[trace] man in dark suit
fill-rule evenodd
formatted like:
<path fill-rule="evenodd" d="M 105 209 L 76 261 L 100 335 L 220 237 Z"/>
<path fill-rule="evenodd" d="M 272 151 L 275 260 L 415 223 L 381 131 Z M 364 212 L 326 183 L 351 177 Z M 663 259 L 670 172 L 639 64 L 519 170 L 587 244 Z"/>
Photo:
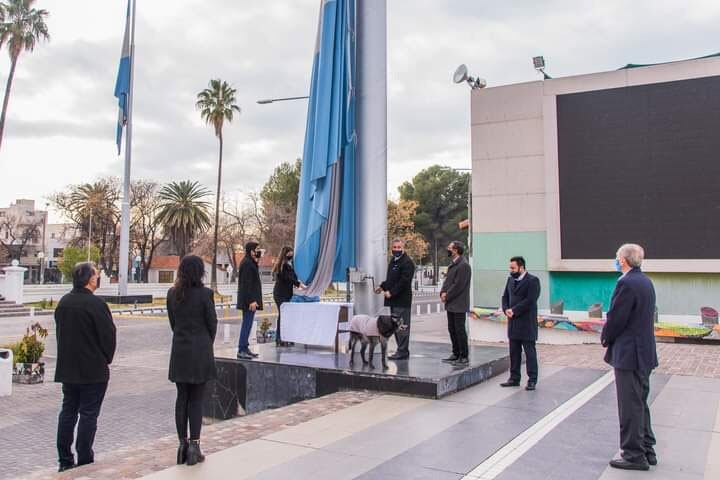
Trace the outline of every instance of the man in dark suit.
<path fill-rule="evenodd" d="M 657 457 L 653 447 L 656 443 L 651 424 L 650 412 L 647 402 L 650 386 L 649 379 L 652 369 L 658 366 L 654 330 L 654 317 L 656 298 L 653 283 L 640 269 L 644 256 L 644 250 L 639 245 L 625 244 L 616 252 L 615 269 L 623 273 L 616 284 L 606 322 L 601 335 L 602 344 L 607 348 L 605 360 L 614 368 L 620 426 L 621 459 L 610 460 L 611 467 L 632 470 L 648 470 L 650 465 L 657 465 Z"/>
<path fill-rule="evenodd" d="M 526 263 L 524 258 L 520 256 L 510 258 L 510 276 L 507 281 L 502 298 L 502 308 L 507 318 L 510 359 L 510 376 L 509 380 L 501 384 L 502 388 L 520 386 L 522 353 L 524 349 L 526 360 L 526 367 L 528 378 L 526 390 L 535 391 L 538 377 L 538 364 L 535 344 L 538 336 L 537 303 L 540 293 L 540 284 L 539 279 L 526 271 Z"/>
<path fill-rule="evenodd" d="M 412 298 L 412 282 L 415 272 L 415 265 L 404 250 L 404 243 L 402 239 L 397 238 L 392 241 L 391 247 L 393 257 L 388 266 L 386 278 L 374 292 L 385 295 L 384 305 L 390 307 L 392 315 L 402 318 L 404 328 L 396 330 L 395 337 L 398 350 L 387 358 L 394 360 L 404 360 L 409 358 L 409 346 Z"/>
<path fill-rule="evenodd" d="M 99 274 L 94 264 L 87 262 L 77 264 L 72 271 L 73 290 L 61 298 L 54 313 L 56 325 L 57 355 L 55 382 L 61 382 L 63 395 L 62 405 L 58 420 L 57 445 L 59 457 L 59 472 L 78 466 L 94 462 L 93 444 L 97 427 L 97 420 L 109 381 L 109 366 L 112 362 L 116 347 L 116 331 L 109 308 L 105 302 L 94 295 L 99 281 Z M 76 449 L 77 453 L 77 465 L 71 449 L 76 423 L 77 429 Z"/>
<path fill-rule="evenodd" d="M 440 292 L 441 301 L 445 304 L 448 321 L 448 329 L 452 345 L 452 355 L 442 360 L 456 366 L 463 367 L 469 364 L 469 353 L 468 338 L 466 328 L 466 315 L 470 308 L 470 298 L 469 291 L 471 284 L 471 267 L 463 256 L 464 246 L 460 241 L 453 241 L 448 245 L 447 252 L 452 261 L 448 268 L 446 277 Z"/>
<path fill-rule="evenodd" d="M 258 354 L 251 352 L 249 348 L 249 338 L 254 320 L 256 310 L 263 310 L 263 295 L 258 263 L 262 255 L 262 251 L 257 242 L 251 241 L 246 243 L 245 248 L 245 255 L 238 268 L 238 284 L 237 309 L 242 311 L 242 318 L 241 331 L 239 339 L 237 358 L 249 360 L 257 357 Z"/>

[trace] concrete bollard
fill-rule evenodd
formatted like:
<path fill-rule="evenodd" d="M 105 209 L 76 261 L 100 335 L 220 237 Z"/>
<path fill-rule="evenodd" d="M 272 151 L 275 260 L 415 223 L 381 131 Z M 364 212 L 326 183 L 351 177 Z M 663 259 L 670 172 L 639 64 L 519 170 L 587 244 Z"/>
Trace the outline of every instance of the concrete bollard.
<path fill-rule="evenodd" d="M 223 343 L 229 343 L 230 337 L 230 325 L 228 324 L 224 324 L 223 327 Z"/>
<path fill-rule="evenodd" d="M 416 314 L 419 315 L 421 314 L 421 305 L 417 305 L 416 308 Z"/>
<path fill-rule="evenodd" d="M 429 302 L 427 305 L 427 314 L 431 314 L 432 312 L 432 306 Z"/>

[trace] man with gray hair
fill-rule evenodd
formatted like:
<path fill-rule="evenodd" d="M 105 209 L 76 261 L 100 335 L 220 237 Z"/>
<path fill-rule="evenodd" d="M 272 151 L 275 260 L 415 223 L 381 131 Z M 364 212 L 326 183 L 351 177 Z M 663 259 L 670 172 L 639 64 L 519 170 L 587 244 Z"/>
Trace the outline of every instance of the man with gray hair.
<path fill-rule="evenodd" d="M 650 388 L 649 380 L 652 369 L 658 366 L 654 330 L 654 318 L 656 299 L 654 287 L 651 281 L 640 269 L 645 255 L 643 248 L 635 244 L 624 244 L 617 250 L 614 269 L 622 273 L 613 293 L 606 323 L 601 334 L 602 345 L 608 348 L 604 360 L 614 368 L 620 426 L 621 458 L 610 460 L 610 467 L 628 470 L 648 470 L 650 465 L 657 465 L 657 457 L 653 447 L 656 443 L 647 402 Z"/>
<path fill-rule="evenodd" d="M 108 385 L 109 369 L 116 349 L 116 329 L 107 303 L 93 294 L 99 283 L 99 272 L 91 261 L 76 264 L 72 273 L 73 289 L 60 300 L 54 313 L 56 325 L 57 355 L 55 381 L 62 383 L 63 401 L 58 421 L 57 442 L 60 472 L 82 465 L 94 462 L 93 444 L 97 427 L 97 420 Z M 76 423 L 78 435 L 75 444 L 77 455 L 77 463 L 71 450 Z"/>

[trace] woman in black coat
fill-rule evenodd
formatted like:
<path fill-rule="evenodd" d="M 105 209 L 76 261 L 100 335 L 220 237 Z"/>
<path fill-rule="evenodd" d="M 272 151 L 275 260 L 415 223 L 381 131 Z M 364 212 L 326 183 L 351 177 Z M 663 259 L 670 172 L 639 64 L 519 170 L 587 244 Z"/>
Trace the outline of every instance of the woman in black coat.
<path fill-rule="evenodd" d="M 169 379 L 177 385 L 177 396 L 175 412 L 177 433 L 180 441 L 177 457 L 178 464 L 185 463 L 192 465 L 205 460 L 199 445 L 202 420 L 202 407 L 203 395 L 206 382 L 217 377 L 216 373 L 213 346 L 217 328 L 217 318 L 215 308 L 213 290 L 203 287 L 204 261 L 198 256 L 191 255 L 183 258 L 179 266 L 175 283 L 167 295 L 167 308 L 170 324 L 173 334 L 169 370 Z M 190 437 L 188 443 L 188 422 L 190 429 Z"/>
<path fill-rule="evenodd" d="M 289 301 L 293 295 L 293 288 L 306 288 L 298 279 L 292 263 L 294 252 L 292 247 L 286 246 L 282 248 L 280 256 L 277 259 L 272 271 L 275 281 L 273 292 L 274 300 L 277 306 L 278 312 L 276 334 L 276 344 L 279 346 L 287 346 L 291 343 L 281 341 L 281 327 L 280 308 L 283 303 Z"/>

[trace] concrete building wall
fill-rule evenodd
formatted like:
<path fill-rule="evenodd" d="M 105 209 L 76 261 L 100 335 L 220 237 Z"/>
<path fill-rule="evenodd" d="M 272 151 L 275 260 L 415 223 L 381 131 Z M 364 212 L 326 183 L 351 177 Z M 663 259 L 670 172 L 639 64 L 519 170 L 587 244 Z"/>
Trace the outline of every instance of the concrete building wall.
<path fill-rule="evenodd" d="M 541 306 L 548 304 L 548 275 L 546 257 L 545 175 L 543 125 L 543 82 L 536 82 L 473 91 L 471 112 L 473 205 L 473 241 L 474 297 L 476 305 L 497 306 L 507 277 L 508 259 L 515 255 L 524 255 L 530 270 L 539 277 L 542 283 Z"/>
<path fill-rule="evenodd" d="M 611 260 L 568 260 L 562 258 L 560 247 L 557 122 L 556 95 L 563 94 L 720 75 L 720 58 L 711 58 L 569 77 L 475 90 L 471 96 L 471 130 L 473 225 L 473 285 L 475 306 L 498 306 L 507 275 L 508 259 L 514 255 L 523 255 L 528 263 L 528 270 L 539 276 L 542 283 L 540 308 L 547 308 L 551 301 L 565 300 L 566 309 L 584 310 L 592 303 L 603 303 L 606 309 L 617 277 Z M 656 260 L 649 258 L 643 266 L 655 282 L 660 315 L 698 315 L 700 306 L 720 307 L 720 260 Z"/>

